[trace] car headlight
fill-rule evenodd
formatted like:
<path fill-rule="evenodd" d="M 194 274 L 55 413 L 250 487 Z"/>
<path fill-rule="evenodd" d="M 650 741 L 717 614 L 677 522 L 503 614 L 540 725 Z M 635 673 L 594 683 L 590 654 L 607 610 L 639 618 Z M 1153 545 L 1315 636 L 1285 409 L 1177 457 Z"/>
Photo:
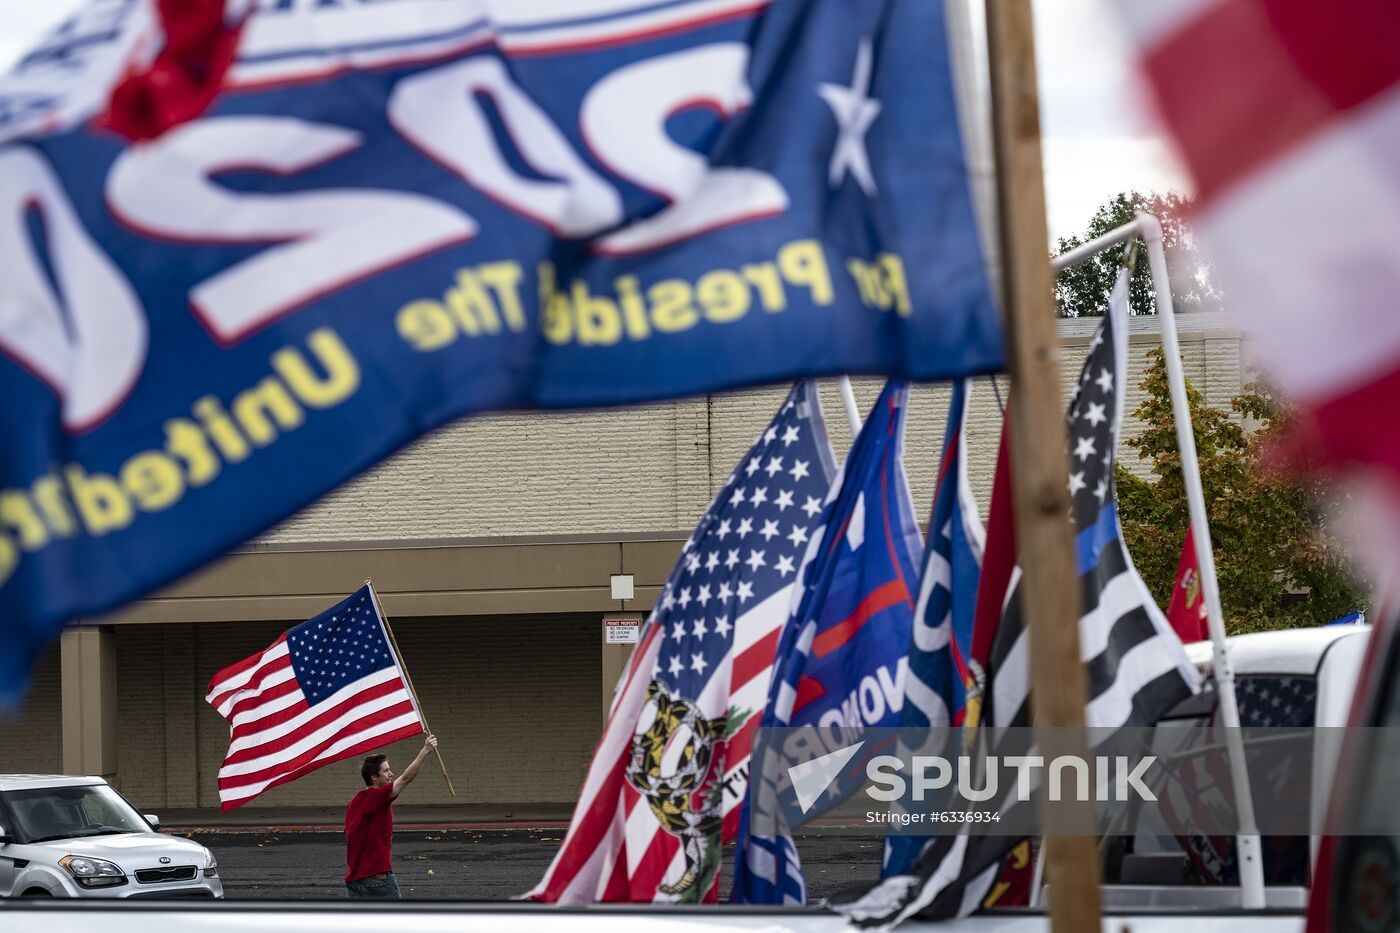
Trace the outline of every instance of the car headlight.
<path fill-rule="evenodd" d="M 83 856 L 68 855 L 59 860 L 59 865 L 63 868 L 76 880 L 79 885 L 88 888 L 97 888 L 124 885 L 127 880 L 121 868 L 112 862 Z"/>
<path fill-rule="evenodd" d="M 206 860 L 204 868 L 204 873 L 206 877 L 218 877 L 218 867 L 216 858 L 212 852 L 206 849 Z"/>

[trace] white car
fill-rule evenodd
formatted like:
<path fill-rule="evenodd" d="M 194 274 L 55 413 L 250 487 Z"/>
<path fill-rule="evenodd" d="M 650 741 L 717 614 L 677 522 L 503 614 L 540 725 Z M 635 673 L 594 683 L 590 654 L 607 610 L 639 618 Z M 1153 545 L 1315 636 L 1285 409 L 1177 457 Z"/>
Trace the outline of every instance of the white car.
<path fill-rule="evenodd" d="M 223 897 L 223 891 L 213 853 L 192 841 L 157 832 L 158 819 L 142 815 L 102 778 L 53 775 L 0 775 L 0 897 L 126 898 Z"/>

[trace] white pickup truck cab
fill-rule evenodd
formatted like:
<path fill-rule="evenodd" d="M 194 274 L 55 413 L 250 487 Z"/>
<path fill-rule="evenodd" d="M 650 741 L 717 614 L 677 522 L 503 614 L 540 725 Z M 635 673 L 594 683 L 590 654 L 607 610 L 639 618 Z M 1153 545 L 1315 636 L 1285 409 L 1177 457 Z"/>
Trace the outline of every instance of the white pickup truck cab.
<path fill-rule="evenodd" d="M 689 930 L 779 933 L 827 933 L 848 929 L 842 918 L 813 907 L 804 910 L 715 907 L 664 908 L 645 905 L 605 905 L 577 910 L 523 903 L 365 902 L 284 903 L 210 902 L 196 909 L 175 903 L 11 902 L 0 906 L 0 926 L 8 933 L 146 933 L 164 929 L 204 933 L 381 933 L 385 928 L 410 929 L 417 933 L 549 933 L 682 933 Z M 1267 908 L 1255 912 L 1240 909 L 1239 887 L 1226 883 L 1205 884 L 1193 877 L 1180 853 L 1139 850 L 1149 833 L 1146 828 L 1122 846 L 1104 845 L 1103 933 L 1191 933 L 1199 930 L 1226 933 L 1301 933 L 1312 849 L 1304 839 L 1302 870 L 1289 861 L 1277 876 L 1286 882 L 1269 885 Z M 1288 712 L 1292 722 L 1344 726 L 1370 631 L 1366 626 L 1335 626 L 1315 629 L 1245 635 L 1229 639 L 1244 710 L 1246 690 L 1275 687 L 1283 679 L 1302 703 Z M 949 922 L 910 921 L 900 929 L 963 933 L 1048 933 L 1050 922 L 1042 909 L 1008 908 Z M 1312 776 L 1317 826 L 1331 785 L 1330 765 L 1320 761 Z M 1208 693 L 1173 712 L 1179 718 L 1208 715 L 1213 698 Z M 1206 671 L 1210 666 L 1210 643 L 1188 645 L 1189 657 Z"/>
<path fill-rule="evenodd" d="M 1228 639 L 1243 726 L 1346 727 L 1371 630 L 1367 625 L 1338 625 L 1306 629 L 1247 634 Z M 1161 822 L 1160 809 L 1153 808 L 1131 834 L 1104 837 L 1103 900 L 1105 907 L 1124 908 L 1237 909 L 1241 901 L 1232 839 L 1227 840 L 1220 860 L 1208 860 L 1181 843 Z M 1297 776 L 1310 782 L 1312 837 L 1263 838 L 1266 905 L 1274 909 L 1300 911 L 1305 907 L 1320 833 L 1325 819 L 1336 766 L 1338 743 L 1318 740 L 1310 774 Z M 1199 696 L 1183 703 L 1166 718 L 1159 729 L 1187 726 L 1213 715 L 1216 703 L 1215 692 L 1209 688 Z M 1187 645 L 1188 657 L 1205 673 L 1211 668 L 1212 643 L 1200 642 Z"/>

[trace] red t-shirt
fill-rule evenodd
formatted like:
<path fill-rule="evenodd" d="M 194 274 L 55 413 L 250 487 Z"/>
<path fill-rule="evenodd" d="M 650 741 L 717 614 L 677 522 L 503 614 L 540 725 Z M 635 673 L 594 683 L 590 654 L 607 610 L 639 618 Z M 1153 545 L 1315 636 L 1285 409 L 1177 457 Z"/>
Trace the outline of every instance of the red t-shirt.
<path fill-rule="evenodd" d="M 379 787 L 368 787 L 356 794 L 347 805 L 345 829 L 347 845 L 347 870 L 344 881 L 348 883 L 373 875 L 391 871 L 391 844 L 393 828 L 392 808 L 393 782 Z"/>

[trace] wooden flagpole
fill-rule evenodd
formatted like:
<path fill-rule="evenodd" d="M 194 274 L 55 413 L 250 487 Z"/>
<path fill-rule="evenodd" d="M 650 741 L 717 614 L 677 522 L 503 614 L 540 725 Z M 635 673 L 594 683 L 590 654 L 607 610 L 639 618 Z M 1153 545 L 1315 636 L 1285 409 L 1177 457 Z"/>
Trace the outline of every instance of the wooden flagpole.
<path fill-rule="evenodd" d="M 368 587 L 375 606 L 381 620 L 400 669 L 403 673 L 406 684 L 413 699 L 415 707 L 426 732 L 432 735 L 432 731 L 426 720 L 426 716 L 398 647 L 387 616 L 379 600 L 371 580 L 367 577 L 363 584 Z M 456 797 L 455 789 L 446 768 L 439 748 L 435 747 L 434 751 L 452 797 Z"/>
<path fill-rule="evenodd" d="M 1011 445 L 1014 506 L 1029 643 L 1033 718 L 1043 754 L 1088 756 L 1083 717 L 1087 692 L 1077 624 L 1082 612 L 1069 522 L 1068 465 L 1053 302 L 1053 278 L 1049 257 L 1032 22 L 1030 0 L 986 0 L 986 10 L 997 179 L 999 239 L 1009 367 L 1012 375 Z M 1064 830 L 1093 824 L 1092 803 L 1085 802 L 1063 822 L 1047 820 L 1045 872 L 1050 889 L 1050 920 L 1054 933 L 1081 933 L 1100 930 L 1097 838 L 1092 835 L 1067 835 Z"/>

